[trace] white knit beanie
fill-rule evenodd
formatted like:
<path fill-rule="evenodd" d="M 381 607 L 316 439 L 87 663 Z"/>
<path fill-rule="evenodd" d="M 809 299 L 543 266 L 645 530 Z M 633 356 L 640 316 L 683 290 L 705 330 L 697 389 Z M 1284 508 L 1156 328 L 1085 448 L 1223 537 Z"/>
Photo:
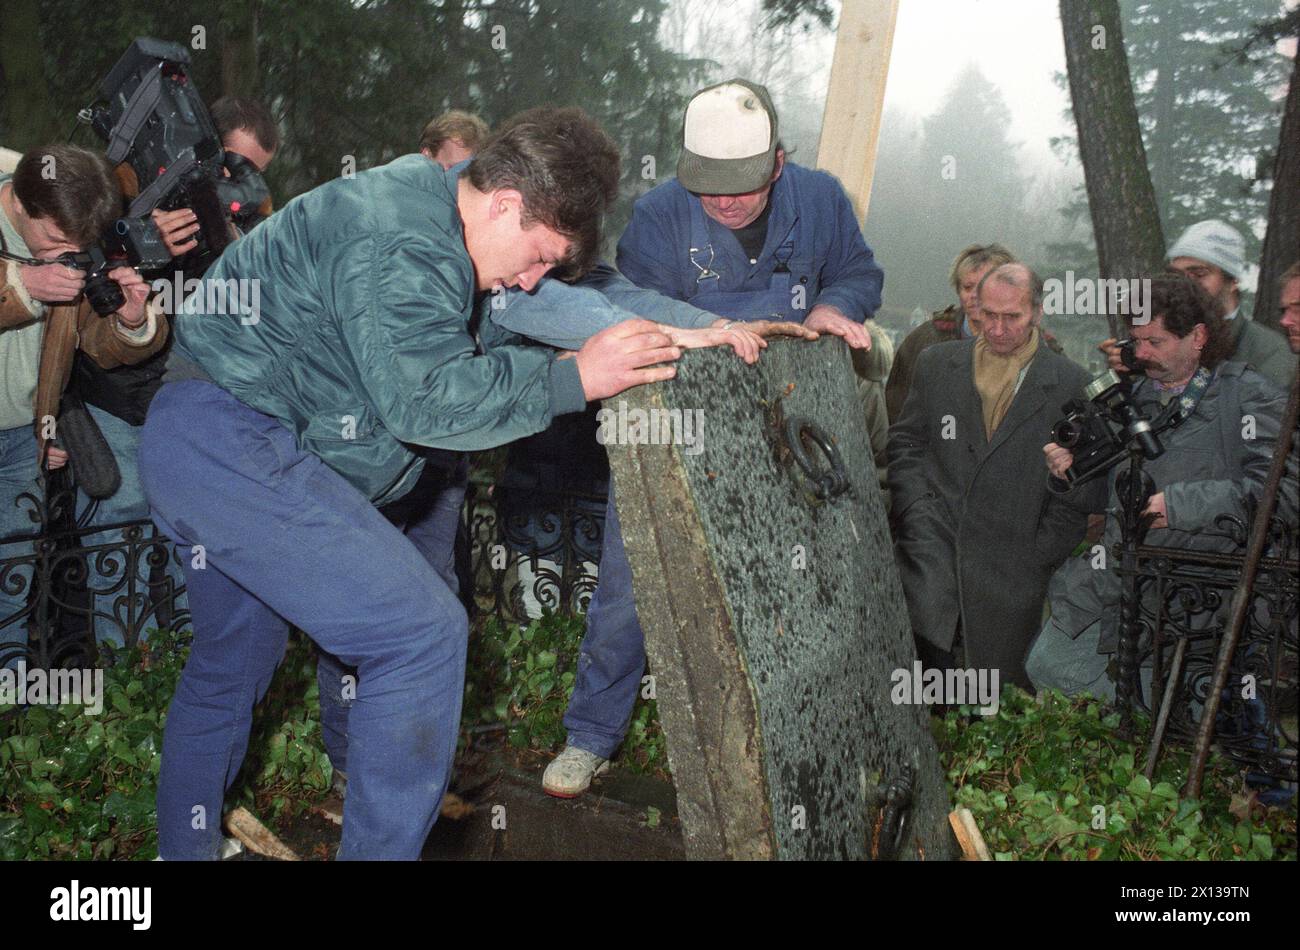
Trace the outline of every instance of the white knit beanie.
<path fill-rule="evenodd" d="M 1239 279 L 1244 271 L 1245 242 L 1240 232 L 1221 220 L 1213 219 L 1192 224 L 1169 249 L 1165 260 L 1186 257 L 1201 260 L 1218 267 L 1231 277 Z"/>

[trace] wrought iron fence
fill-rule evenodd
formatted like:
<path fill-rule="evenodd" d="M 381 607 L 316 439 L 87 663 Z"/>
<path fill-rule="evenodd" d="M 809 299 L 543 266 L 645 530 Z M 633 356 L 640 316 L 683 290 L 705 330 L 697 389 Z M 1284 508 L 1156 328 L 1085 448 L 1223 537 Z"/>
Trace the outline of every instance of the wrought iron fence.
<path fill-rule="evenodd" d="M 464 515 L 472 574 L 474 609 L 515 623 L 538 617 L 543 610 L 564 613 L 585 612 L 595 588 L 603 536 L 606 500 L 603 495 L 507 489 L 471 479 L 465 502 Z"/>
<path fill-rule="evenodd" d="M 0 610 L 0 668 L 21 659 L 30 667 L 53 668 L 90 667 L 106 660 L 98 645 L 133 646 L 150 628 L 187 626 L 189 619 L 178 552 L 149 520 L 91 526 L 96 504 L 76 512 L 77 492 L 57 474 L 44 479 L 41 493 L 24 493 L 5 502 L 18 505 L 32 525 L 31 530 L 0 539 L 0 585 L 9 609 Z"/>
<path fill-rule="evenodd" d="M 29 667 L 80 669 L 108 661 L 101 644 L 133 646 L 152 628 L 184 628 L 190 621 L 179 552 L 148 520 L 89 526 L 93 508 L 75 512 L 76 493 L 58 478 L 50 478 L 43 493 L 24 493 L 16 501 L 32 524 L 30 532 L 0 538 L 0 589 L 17 608 L 0 611 L 0 669 L 20 659 Z M 555 612 L 584 612 L 596 585 L 606 502 L 604 495 L 507 490 L 475 477 L 470 483 L 462 513 L 462 532 L 459 540 L 463 597 L 472 613 L 520 623 L 541 615 L 543 609 Z"/>
<path fill-rule="evenodd" d="M 1124 607 L 1137 610 L 1136 667 L 1150 670 L 1150 690 L 1133 683 L 1133 705 L 1150 713 L 1160 709 L 1167 688 L 1175 691 L 1166 730 L 1169 738 L 1189 743 L 1195 738 L 1213 677 L 1219 645 L 1229 622 L 1229 606 L 1245 565 L 1246 524 L 1226 516 L 1217 522 L 1240 548 L 1228 553 L 1138 545 L 1134 570 L 1119 569 L 1121 575 L 1131 574 L 1135 581 L 1135 602 Z M 1215 742 L 1221 752 L 1247 769 L 1294 784 L 1297 778 L 1297 699 L 1298 623 L 1300 619 L 1300 573 L 1296 534 L 1275 517 L 1270 523 L 1270 546 L 1255 578 L 1247 623 L 1233 656 L 1230 673 L 1215 723 Z M 1180 640 L 1187 642 L 1176 677 L 1171 659 Z"/>

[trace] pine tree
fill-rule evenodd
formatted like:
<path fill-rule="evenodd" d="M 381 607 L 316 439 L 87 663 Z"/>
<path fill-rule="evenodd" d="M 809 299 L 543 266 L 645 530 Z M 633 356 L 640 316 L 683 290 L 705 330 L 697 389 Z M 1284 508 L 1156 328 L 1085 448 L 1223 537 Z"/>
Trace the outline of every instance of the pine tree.
<path fill-rule="evenodd" d="M 954 301 L 947 279 L 951 261 L 966 244 L 1000 242 L 1025 255 L 1040 240 L 1025 208 L 1033 183 L 1020 169 L 1019 144 L 1010 140 L 1011 114 L 999 90 L 972 64 L 961 71 L 937 111 L 918 124 L 893 109 L 883 118 L 881 142 L 865 233 L 886 271 L 885 304 L 891 311 L 936 310 Z"/>
<path fill-rule="evenodd" d="M 1170 241 L 1195 221 L 1219 217 L 1236 227 L 1246 237 L 1246 260 L 1258 259 L 1261 234 L 1268 204 L 1267 169 L 1277 144 L 1281 103 L 1272 99 L 1288 78 L 1287 61 L 1268 46 L 1257 47 L 1244 56 L 1234 57 L 1232 52 L 1259 22 L 1277 15 L 1277 0 L 1181 0 L 1178 4 L 1153 0 L 1121 0 L 1135 98 L 1165 234 Z"/>

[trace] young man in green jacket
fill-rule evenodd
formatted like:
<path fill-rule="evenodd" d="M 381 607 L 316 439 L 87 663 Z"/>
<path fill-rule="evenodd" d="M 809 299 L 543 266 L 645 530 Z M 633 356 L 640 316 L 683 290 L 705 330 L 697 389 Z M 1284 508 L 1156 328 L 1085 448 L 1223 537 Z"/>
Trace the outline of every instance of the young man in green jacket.
<path fill-rule="evenodd" d="M 648 321 L 629 321 L 603 330 L 571 355 L 524 345 L 489 321 L 473 326 L 475 298 L 499 286 L 530 289 L 557 263 L 573 274 L 591 266 L 599 243 L 599 217 L 616 195 L 619 153 L 607 136 L 578 109 L 539 109 L 507 121 L 459 178 L 419 155 L 326 184 L 298 198 L 223 254 L 177 316 L 175 358 L 148 415 L 141 446 L 141 471 L 154 519 L 183 550 L 195 631 L 193 648 L 168 714 L 158 798 L 159 850 L 164 859 L 211 859 L 219 849 L 222 798 L 244 758 L 253 705 L 268 687 L 292 622 L 360 674 L 349 720 L 349 776 L 340 859 L 415 859 L 436 817 L 457 743 L 468 622 L 458 599 L 413 545 L 375 509 L 411 490 L 431 450 L 483 450 L 541 430 L 556 416 L 641 383 L 671 378 L 680 349 Z"/>

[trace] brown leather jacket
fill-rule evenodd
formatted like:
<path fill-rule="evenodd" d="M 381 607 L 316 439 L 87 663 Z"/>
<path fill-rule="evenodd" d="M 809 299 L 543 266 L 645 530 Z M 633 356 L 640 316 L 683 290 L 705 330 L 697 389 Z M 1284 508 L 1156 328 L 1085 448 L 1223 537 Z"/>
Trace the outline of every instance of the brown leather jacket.
<path fill-rule="evenodd" d="M 116 314 L 100 318 L 83 296 L 71 303 L 48 305 L 34 405 L 35 415 L 35 433 L 42 459 L 45 447 L 42 420 L 57 417 L 61 398 L 69 378 L 75 353 L 78 348 L 98 364 L 107 369 L 139 362 L 158 352 L 167 340 L 168 322 L 159 309 L 149 304 L 149 319 L 156 326 L 152 336 L 143 345 L 133 342 L 119 323 Z M 0 262 L 0 329 L 8 329 L 32 322 L 30 299 L 20 281 L 18 263 L 11 261 Z"/>

